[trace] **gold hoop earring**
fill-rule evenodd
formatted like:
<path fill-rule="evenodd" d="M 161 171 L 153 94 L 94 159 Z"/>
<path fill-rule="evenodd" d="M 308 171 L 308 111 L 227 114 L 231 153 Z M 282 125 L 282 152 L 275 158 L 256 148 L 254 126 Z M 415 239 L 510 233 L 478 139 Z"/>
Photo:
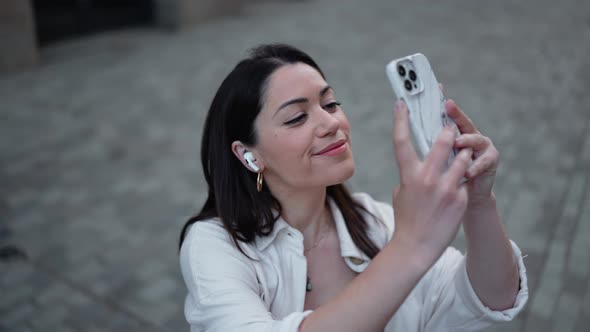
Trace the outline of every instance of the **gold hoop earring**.
<path fill-rule="evenodd" d="M 263 181 L 263 173 L 262 171 L 258 173 L 257 180 L 257 191 L 260 192 L 262 191 Z"/>

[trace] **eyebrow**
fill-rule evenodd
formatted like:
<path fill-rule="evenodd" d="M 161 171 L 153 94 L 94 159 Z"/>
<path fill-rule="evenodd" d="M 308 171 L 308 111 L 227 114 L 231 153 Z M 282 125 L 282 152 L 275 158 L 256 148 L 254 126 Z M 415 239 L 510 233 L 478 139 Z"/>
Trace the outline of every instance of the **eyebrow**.
<path fill-rule="evenodd" d="M 273 117 L 281 110 L 285 108 L 290 105 L 294 104 L 303 103 L 307 103 L 309 100 L 306 98 L 296 98 L 291 100 L 287 101 L 280 105 L 273 116 Z M 333 89 L 328 85 L 327 85 L 320 91 L 319 96 L 322 97 L 331 89 Z"/>

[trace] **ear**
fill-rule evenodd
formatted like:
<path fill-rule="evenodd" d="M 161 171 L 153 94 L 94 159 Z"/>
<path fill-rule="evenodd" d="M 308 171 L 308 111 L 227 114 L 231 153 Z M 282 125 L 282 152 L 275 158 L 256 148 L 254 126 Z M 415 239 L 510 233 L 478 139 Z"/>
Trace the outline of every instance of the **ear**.
<path fill-rule="evenodd" d="M 259 168 L 261 172 L 264 168 L 258 157 L 257 152 L 252 149 L 247 148 L 242 142 L 238 141 L 234 141 L 231 146 L 232 150 L 234 154 L 247 169 L 253 172 L 257 173 L 248 163 L 243 156 L 247 152 L 251 152 L 255 158 L 254 162 Z"/>

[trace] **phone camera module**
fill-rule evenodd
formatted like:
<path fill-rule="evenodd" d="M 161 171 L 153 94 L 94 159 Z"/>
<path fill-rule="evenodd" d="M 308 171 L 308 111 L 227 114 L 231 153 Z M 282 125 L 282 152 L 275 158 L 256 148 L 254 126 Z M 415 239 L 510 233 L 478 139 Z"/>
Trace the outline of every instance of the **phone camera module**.
<path fill-rule="evenodd" d="M 412 84 L 409 80 L 405 80 L 404 83 L 405 88 L 409 91 L 413 90 L 412 89 Z"/>
<path fill-rule="evenodd" d="M 406 75 L 406 71 L 404 67 L 401 65 L 400 64 L 397 68 L 399 75 L 403 77 L 404 76 Z"/>
<path fill-rule="evenodd" d="M 416 81 L 417 76 L 416 75 L 415 71 L 414 70 L 410 70 L 409 72 L 409 76 L 412 81 Z"/>

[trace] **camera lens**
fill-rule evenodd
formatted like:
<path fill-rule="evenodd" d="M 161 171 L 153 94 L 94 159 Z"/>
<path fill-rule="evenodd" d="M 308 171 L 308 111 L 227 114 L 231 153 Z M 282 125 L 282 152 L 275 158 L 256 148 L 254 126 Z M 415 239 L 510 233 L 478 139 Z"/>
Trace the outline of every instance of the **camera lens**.
<path fill-rule="evenodd" d="M 404 76 L 406 75 L 406 71 L 404 67 L 401 65 L 400 65 L 397 67 L 398 71 L 398 72 L 400 76 Z"/>
<path fill-rule="evenodd" d="M 412 84 L 409 80 L 405 80 L 404 83 L 405 88 L 409 91 L 413 90 L 412 89 Z"/>
<path fill-rule="evenodd" d="M 416 81 L 417 75 L 416 77 L 416 73 L 412 70 L 409 71 L 409 76 L 412 81 Z"/>

